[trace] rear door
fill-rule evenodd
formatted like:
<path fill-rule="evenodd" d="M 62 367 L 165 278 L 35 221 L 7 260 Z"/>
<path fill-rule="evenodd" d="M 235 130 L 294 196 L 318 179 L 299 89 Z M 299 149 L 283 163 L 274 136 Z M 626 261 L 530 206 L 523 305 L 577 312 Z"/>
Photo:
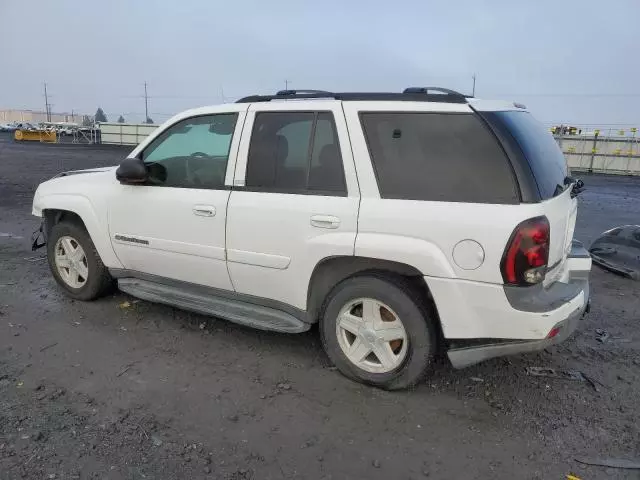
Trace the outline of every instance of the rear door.
<path fill-rule="evenodd" d="M 353 255 L 357 227 L 359 191 L 341 102 L 329 100 L 258 103 L 250 106 L 243 131 L 232 192 L 229 201 L 227 225 L 227 258 L 230 277 L 237 292 L 266 298 L 306 310 L 308 283 L 314 268 L 322 259 L 336 256 Z"/>

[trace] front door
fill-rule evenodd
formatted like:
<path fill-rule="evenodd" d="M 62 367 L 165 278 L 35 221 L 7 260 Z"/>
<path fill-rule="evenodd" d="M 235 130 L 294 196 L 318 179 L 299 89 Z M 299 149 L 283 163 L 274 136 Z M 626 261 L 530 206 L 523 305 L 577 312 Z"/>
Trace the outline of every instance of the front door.
<path fill-rule="evenodd" d="M 229 273 L 237 292 L 271 299 L 306 311 L 308 281 L 316 265 L 326 258 L 353 255 L 357 226 L 359 191 L 341 103 L 336 101 L 297 101 L 254 104 L 248 111 L 239 152 L 233 189 L 229 203 L 227 227 L 227 248 Z"/>
<path fill-rule="evenodd" d="M 230 185 L 244 112 L 238 111 L 196 116 L 183 119 L 164 130 L 139 153 L 149 172 L 149 181 L 143 185 L 121 185 L 109 206 L 109 230 L 115 252 L 126 269 L 166 278 L 233 291 L 226 266 L 225 239 L 226 212 L 230 191 L 225 178 L 228 171 Z"/>

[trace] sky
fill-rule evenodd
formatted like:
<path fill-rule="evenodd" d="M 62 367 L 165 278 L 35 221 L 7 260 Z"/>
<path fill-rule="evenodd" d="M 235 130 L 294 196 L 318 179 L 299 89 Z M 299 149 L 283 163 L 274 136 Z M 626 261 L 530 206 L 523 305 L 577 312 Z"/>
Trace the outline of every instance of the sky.
<path fill-rule="evenodd" d="M 588 0 L 393 0 L 269 0 L 31 0 L 26 4 L 17 0 L 0 0 L 0 109 L 44 109 L 43 81 L 47 83 L 53 112 L 94 113 L 99 105 L 114 122 L 121 113 L 129 122 L 144 120 L 144 82 L 148 84 L 150 115 L 157 123 L 186 108 L 219 103 L 254 93 L 269 94 L 285 87 L 336 91 L 400 91 L 408 86 L 443 86 L 471 94 L 474 73 L 477 97 L 512 100 L 524 103 L 541 122 L 603 125 L 640 125 L 640 0 L 610 0 L 604 9 L 602 1 Z"/>

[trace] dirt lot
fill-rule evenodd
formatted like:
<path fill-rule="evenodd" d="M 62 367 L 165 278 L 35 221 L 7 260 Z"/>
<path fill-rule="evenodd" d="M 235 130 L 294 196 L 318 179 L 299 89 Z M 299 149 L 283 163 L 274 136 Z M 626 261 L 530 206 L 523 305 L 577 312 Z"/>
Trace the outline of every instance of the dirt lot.
<path fill-rule="evenodd" d="M 569 342 L 539 354 L 498 359 L 458 372 L 441 360 L 432 377 L 414 391 L 389 393 L 352 383 L 334 370 L 322 351 L 316 330 L 297 336 L 266 333 L 118 295 L 90 303 L 70 301 L 56 288 L 40 251 L 31 253 L 28 238 L 39 222 L 30 216 L 31 198 L 37 184 L 61 170 L 116 164 L 128 151 L 118 148 L 15 144 L 0 137 L 0 478 L 68 479 L 77 478 L 125 479 L 164 478 L 274 479 L 278 478 L 339 479 L 459 479 L 563 479 L 571 472 L 583 479 L 640 478 L 639 471 L 580 466 L 575 457 L 640 458 L 640 332 L 640 285 L 595 268 L 592 275 L 593 309 Z M 609 226 L 640 222 L 640 179 L 584 177 L 588 189 L 582 196 L 577 237 L 587 243 Z M 529 366 L 579 370 L 594 383 L 529 376 L 524 370 Z M 603 328 L 611 335 L 604 344 L 596 340 L 595 328 Z"/>

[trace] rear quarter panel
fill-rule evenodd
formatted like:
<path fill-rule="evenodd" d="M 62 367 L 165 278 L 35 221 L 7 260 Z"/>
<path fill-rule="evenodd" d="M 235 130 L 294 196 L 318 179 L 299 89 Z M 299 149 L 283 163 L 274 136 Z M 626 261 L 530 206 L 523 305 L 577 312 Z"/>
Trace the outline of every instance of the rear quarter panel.
<path fill-rule="evenodd" d="M 501 283 L 500 262 L 506 245 L 515 227 L 522 221 L 540 214 L 540 205 L 497 205 L 382 199 L 368 199 L 361 200 L 358 230 L 355 253 L 359 255 L 394 260 L 414 266 L 426 276 L 464 279 L 492 283 Z M 481 245 L 484 252 L 484 258 L 480 266 L 472 271 L 459 267 L 453 257 L 454 247 L 463 240 L 473 240 Z"/>
<path fill-rule="evenodd" d="M 426 276 L 464 279 L 492 283 L 503 283 L 500 271 L 500 262 L 506 245 L 515 227 L 524 220 L 542 214 L 540 204 L 507 205 L 390 199 L 381 199 L 365 137 L 360 122 L 359 114 L 364 111 L 399 111 L 422 112 L 472 113 L 468 104 L 420 102 L 345 102 L 343 106 L 348 125 L 361 193 L 361 199 L 355 255 L 399 261 L 415 267 Z M 453 252 L 456 245 L 463 240 L 473 240 L 481 245 L 484 258 L 480 266 L 472 270 L 463 269 L 454 262 Z"/>

